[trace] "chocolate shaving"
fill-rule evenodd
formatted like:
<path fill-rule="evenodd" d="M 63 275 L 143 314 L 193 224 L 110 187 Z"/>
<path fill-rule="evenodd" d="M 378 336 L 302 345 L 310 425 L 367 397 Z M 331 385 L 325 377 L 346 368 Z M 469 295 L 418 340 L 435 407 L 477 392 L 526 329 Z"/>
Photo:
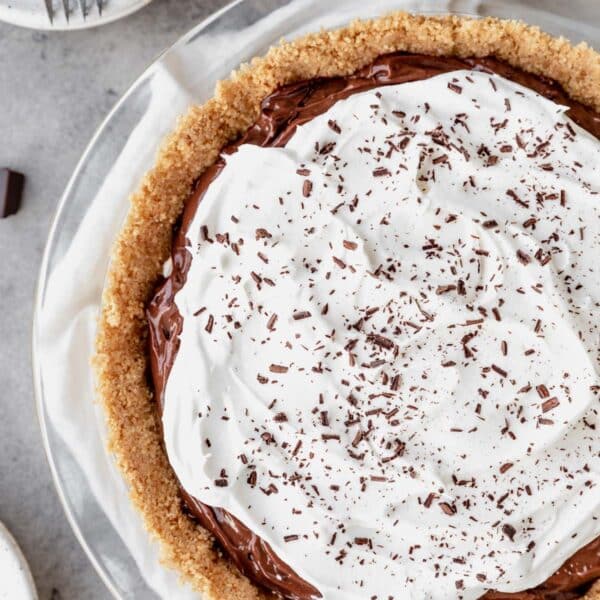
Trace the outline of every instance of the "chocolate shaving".
<path fill-rule="evenodd" d="M 272 235 L 266 229 L 262 228 L 258 228 L 257 230 L 256 228 L 255 234 L 256 240 L 263 239 L 267 239 L 272 238 Z"/>
<path fill-rule="evenodd" d="M 456 507 L 450 504 L 445 502 L 442 502 L 438 504 L 442 510 L 446 515 L 451 516 L 457 513 L 456 508 Z"/>
<path fill-rule="evenodd" d="M 530 263 L 531 262 L 531 258 L 528 254 L 523 251 L 519 249 L 516 253 L 518 259 L 521 264 L 526 265 Z"/>
<path fill-rule="evenodd" d="M 555 396 L 544 401 L 541 406 L 543 411 L 541 412 L 546 413 L 552 410 L 558 406 L 559 406 L 560 402 Z"/>
<path fill-rule="evenodd" d="M 335 133 L 339 134 L 341 133 L 341 129 L 340 127 L 335 120 L 328 120 L 328 125 L 330 129 L 332 129 Z"/>
<path fill-rule="evenodd" d="M 372 174 L 376 177 L 387 176 L 391 176 L 391 172 L 386 168 L 384 167 L 379 167 L 374 170 Z"/>
<path fill-rule="evenodd" d="M 310 197 L 311 193 L 312 193 L 313 185 L 311 181 L 307 179 L 303 181 L 303 186 L 302 190 L 303 196 L 307 198 Z"/>
<path fill-rule="evenodd" d="M 506 191 L 506 194 L 510 197 L 518 204 L 523 207 L 528 208 L 529 207 L 529 203 L 521 199 L 514 190 L 510 189 Z"/>
<path fill-rule="evenodd" d="M 482 226 L 486 229 L 490 229 L 494 228 L 498 226 L 498 222 L 495 220 L 488 220 L 484 222 L 483 222 Z"/>
<path fill-rule="evenodd" d="M 514 537 L 516 534 L 516 529 L 511 525 L 507 523 L 502 526 L 502 532 L 512 541 L 514 541 Z"/>
<path fill-rule="evenodd" d="M 425 501 L 424 500 L 424 505 L 426 508 L 430 508 L 434 499 L 437 497 L 435 493 L 430 493 L 427 497 Z"/>
<path fill-rule="evenodd" d="M 436 295 L 441 295 L 457 289 L 457 285 L 450 284 L 448 285 L 438 286 L 436 290 Z"/>
<path fill-rule="evenodd" d="M 307 311 L 296 311 L 298 312 L 294 312 L 292 316 L 294 320 L 300 320 L 312 317 L 311 312 Z"/>
<path fill-rule="evenodd" d="M 506 371 L 500 367 L 494 364 L 492 364 L 490 368 L 504 378 L 507 377 L 507 371 Z"/>
<path fill-rule="evenodd" d="M 536 390 L 540 398 L 544 399 L 550 397 L 550 393 L 546 386 L 542 384 L 536 386 Z"/>
<path fill-rule="evenodd" d="M 277 314 L 273 313 L 270 317 L 267 323 L 267 329 L 273 332 L 275 324 L 278 318 Z"/>
<path fill-rule="evenodd" d="M 373 344 L 388 350 L 394 348 L 395 344 L 392 340 L 384 336 L 377 334 L 368 334 L 367 337 L 367 341 Z"/>

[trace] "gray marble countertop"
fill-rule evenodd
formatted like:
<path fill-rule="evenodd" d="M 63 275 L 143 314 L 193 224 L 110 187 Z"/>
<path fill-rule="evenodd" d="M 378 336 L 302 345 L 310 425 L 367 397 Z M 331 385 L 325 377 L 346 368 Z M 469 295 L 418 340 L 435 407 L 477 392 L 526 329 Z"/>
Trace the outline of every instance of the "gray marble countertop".
<path fill-rule="evenodd" d="M 27 174 L 23 206 L 17 215 L 0 222 L 0 519 L 11 529 L 29 560 L 42 600 L 100 599 L 109 598 L 108 592 L 88 561 L 70 529 L 54 489 L 42 447 L 34 403 L 30 362 L 30 334 L 34 287 L 51 217 L 68 179 L 89 140 L 105 115 L 145 66 L 164 48 L 199 21 L 224 4 L 224 0 L 155 0 L 148 7 L 122 21 L 92 30 L 76 32 L 35 32 L 0 23 L 0 166 L 8 166 Z M 530 5 L 568 14 L 568 3 L 561 0 L 528 0 Z M 600 23 L 600 4 L 589 1 L 590 22 Z"/>

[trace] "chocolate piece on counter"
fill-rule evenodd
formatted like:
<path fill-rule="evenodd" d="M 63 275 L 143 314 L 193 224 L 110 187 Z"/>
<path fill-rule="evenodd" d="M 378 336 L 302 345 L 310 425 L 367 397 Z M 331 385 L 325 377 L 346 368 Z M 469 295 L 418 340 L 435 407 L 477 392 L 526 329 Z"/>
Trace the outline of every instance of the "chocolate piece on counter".
<path fill-rule="evenodd" d="M 0 168 L 0 218 L 5 218 L 16 213 L 19 209 L 21 202 L 22 192 L 25 178 L 22 174 L 11 170 L 7 168 Z"/>

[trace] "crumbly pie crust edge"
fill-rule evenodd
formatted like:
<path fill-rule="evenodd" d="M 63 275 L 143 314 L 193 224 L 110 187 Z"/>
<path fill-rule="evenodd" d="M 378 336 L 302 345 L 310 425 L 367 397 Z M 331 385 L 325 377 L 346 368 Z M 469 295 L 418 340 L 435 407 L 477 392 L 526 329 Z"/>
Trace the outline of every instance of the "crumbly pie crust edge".
<path fill-rule="evenodd" d="M 163 264 L 170 255 L 173 227 L 198 176 L 215 161 L 222 147 L 245 131 L 257 119 L 261 101 L 279 86 L 299 80 L 349 74 L 373 61 L 377 56 L 395 51 L 454 56 L 493 56 L 523 70 L 557 80 L 570 96 L 600 111 L 600 55 L 584 43 L 574 46 L 563 38 L 556 38 L 521 22 L 491 18 L 479 19 L 452 16 L 432 17 L 395 13 L 374 20 L 356 21 L 341 29 L 311 34 L 289 43 L 285 41 L 231 74 L 230 78 L 217 84 L 214 97 L 201 106 L 192 106 L 159 148 L 155 165 L 144 177 L 137 191 L 131 195 L 128 216 L 114 244 L 102 299 L 93 365 L 97 384 L 97 395 L 105 410 L 109 435 L 109 448 L 128 484 L 133 504 L 141 514 L 151 536 L 159 541 L 163 564 L 173 568 L 208 600 L 252 600 L 274 596 L 254 586 L 216 547 L 211 535 L 182 511 L 177 482 L 164 450 L 160 425 L 149 382 L 145 307 L 153 292 Z M 600 582 L 585 596 L 585 600 L 600 600 Z"/>

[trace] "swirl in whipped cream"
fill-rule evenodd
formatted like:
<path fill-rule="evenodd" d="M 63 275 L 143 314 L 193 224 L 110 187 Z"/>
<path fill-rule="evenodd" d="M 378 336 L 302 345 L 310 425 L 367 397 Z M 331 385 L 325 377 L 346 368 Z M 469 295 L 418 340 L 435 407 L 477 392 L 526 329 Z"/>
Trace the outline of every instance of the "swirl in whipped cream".
<path fill-rule="evenodd" d="M 564 108 L 498 76 L 464 71 L 353 95 L 298 129 L 285 148 L 240 147 L 208 189 L 188 230 L 192 263 L 176 303 L 185 323 L 165 392 L 163 426 L 168 457 L 185 491 L 207 504 L 226 509 L 266 541 L 283 560 L 327 598 L 477 598 L 487 590 L 519 591 L 545 580 L 568 557 L 599 534 L 597 408 L 600 278 L 595 261 L 599 238 L 599 142 L 567 118 Z"/>

